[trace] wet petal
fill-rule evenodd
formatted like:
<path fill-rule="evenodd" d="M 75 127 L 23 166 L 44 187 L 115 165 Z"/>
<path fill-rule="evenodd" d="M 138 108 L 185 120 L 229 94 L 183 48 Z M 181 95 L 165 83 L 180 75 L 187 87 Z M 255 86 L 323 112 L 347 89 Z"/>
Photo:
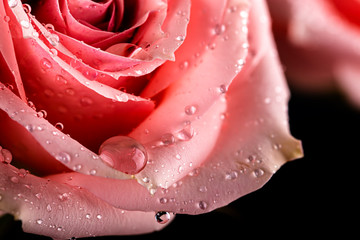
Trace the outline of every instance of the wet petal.
<path fill-rule="evenodd" d="M 94 236 L 115 235 L 122 235 L 146 233 L 161 229 L 168 224 L 159 224 L 155 218 L 155 212 L 147 212 L 125 211 L 114 207 L 96 197 L 87 190 L 55 182 L 32 175 L 22 169 L 18 169 L 10 165 L 0 163 L 0 209 L 15 216 L 15 219 L 21 220 L 24 231 L 40 235 L 44 235 L 59 239 L 65 239 Z"/>
<path fill-rule="evenodd" d="M 60 172 L 66 170 L 63 166 L 68 167 L 67 171 L 74 170 L 85 174 L 112 177 L 123 179 L 124 178 L 130 178 L 130 176 L 117 171 L 107 165 L 100 159 L 98 155 L 83 147 L 80 143 L 60 131 L 46 120 L 38 116 L 38 113 L 28 106 L 9 90 L 3 86 L 0 91 L 0 115 L 1 121 L 0 128 L 2 135 L 0 140 L 2 145 L 12 151 L 17 159 L 23 164 L 42 173 L 51 174 L 49 173 Z"/>
<path fill-rule="evenodd" d="M 247 59 L 248 63 L 232 83 L 227 94 L 227 114 L 223 120 L 223 124 L 215 145 L 206 159 L 201 166 L 194 168 L 181 179 L 165 189 L 158 189 L 153 196 L 133 180 L 120 180 L 93 178 L 91 184 L 88 176 L 76 174 L 67 174 L 52 176 L 53 179 L 76 186 L 84 187 L 99 197 L 118 207 L 134 210 L 163 210 L 179 213 L 200 214 L 228 204 L 238 198 L 263 186 L 280 167 L 285 162 L 302 156 L 301 144 L 290 135 L 288 127 L 287 106 L 289 94 L 279 61 L 271 37 L 267 10 L 263 2 L 258 1 L 253 3 L 250 14 L 250 24 L 249 29 L 250 39 L 250 54 Z M 132 199 L 122 206 L 124 196 Z M 71 175 L 71 181 L 67 180 Z M 143 181 L 147 182 L 146 177 Z"/>
<path fill-rule="evenodd" d="M 165 92 L 162 101 L 155 111 L 133 131 L 130 135 L 148 147 L 149 159 L 153 160 L 153 164 L 149 164 L 137 177 L 138 179 L 149 178 L 148 187 L 167 187 L 186 175 L 190 169 L 201 164 L 209 154 L 221 130 L 221 116 L 226 110 L 226 103 L 223 98 L 226 91 L 231 82 L 239 72 L 245 61 L 247 50 L 243 45 L 247 45 L 247 32 L 241 30 L 247 26 L 247 16 L 243 20 L 240 14 L 241 10 L 247 13 L 248 5 L 246 1 L 233 1 L 228 3 L 224 1 L 218 1 L 216 5 L 199 1 L 192 4 L 191 20 L 188 35 L 183 46 L 179 49 L 180 57 L 175 63 L 168 62 L 159 69 L 151 81 L 149 88 L 144 91 L 143 96 L 151 96 L 163 87 L 170 83 L 168 79 L 173 82 Z M 174 135 L 174 143 L 159 145 L 163 139 L 163 137 Z M 178 65 L 186 60 L 190 61 L 189 66 L 183 69 Z M 234 5 L 239 9 L 235 13 L 227 9 Z M 218 23 L 210 21 L 214 18 L 219 19 Z M 207 11 L 197 11 L 197 9 L 207 9 Z M 186 110 L 192 107 L 192 113 Z M 208 46 L 217 46 L 212 49 Z"/>
<path fill-rule="evenodd" d="M 26 102 L 26 97 L 18 66 L 16 59 L 15 52 L 13 45 L 13 42 L 9 25 L 10 19 L 14 17 L 10 11 L 6 11 L 9 7 L 6 2 L 0 3 L 0 17 L 3 21 L 0 21 L 0 31 L 2 34 L 1 38 L 0 47 L 1 59 L 0 57 L 1 75 L 2 77 L 1 82 L 6 83 L 16 88 L 16 90 L 21 98 Z"/>

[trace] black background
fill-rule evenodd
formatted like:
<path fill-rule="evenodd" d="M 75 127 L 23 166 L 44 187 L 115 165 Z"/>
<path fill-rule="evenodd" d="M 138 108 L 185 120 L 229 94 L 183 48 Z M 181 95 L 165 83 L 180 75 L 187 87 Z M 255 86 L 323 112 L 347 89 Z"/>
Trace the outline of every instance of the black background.
<path fill-rule="evenodd" d="M 358 202 L 355 198 L 358 191 L 357 178 L 360 174 L 356 163 L 359 161 L 360 109 L 356 109 L 339 95 L 308 95 L 293 92 L 289 107 L 290 124 L 292 133 L 295 137 L 302 140 L 305 154 L 304 158 L 285 164 L 262 189 L 241 198 L 226 207 L 214 211 L 210 213 L 196 216 L 180 215 L 164 230 L 147 235 L 103 237 L 95 238 L 100 240 L 129 239 L 164 239 L 184 237 L 188 238 L 197 237 L 203 238 L 220 236 L 224 239 L 258 239 L 264 237 L 276 238 L 282 236 L 292 239 L 302 237 L 309 239 L 315 237 L 333 237 L 341 233 L 341 239 L 346 239 L 346 234 L 356 239 L 358 234 L 352 235 L 359 225 Z M 23 233 L 20 222 L 15 222 L 9 214 L 0 219 L 0 239 L 9 239 L 44 240 L 49 238 Z"/>

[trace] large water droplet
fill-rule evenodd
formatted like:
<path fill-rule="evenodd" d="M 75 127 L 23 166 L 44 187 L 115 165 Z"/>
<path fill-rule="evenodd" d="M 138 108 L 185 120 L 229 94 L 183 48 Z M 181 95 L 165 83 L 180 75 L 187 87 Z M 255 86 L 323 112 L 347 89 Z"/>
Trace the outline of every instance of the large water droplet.
<path fill-rule="evenodd" d="M 144 147 L 138 142 L 134 139 L 126 136 L 117 136 L 109 139 L 104 142 L 101 146 L 99 151 L 101 159 L 114 168 L 119 170 L 127 174 L 135 174 L 141 171 L 145 166 L 147 162 L 147 153 Z"/>
<path fill-rule="evenodd" d="M 158 223 L 163 224 L 167 223 L 171 218 L 171 216 L 169 212 L 161 211 L 160 211 L 155 214 L 155 218 Z"/>

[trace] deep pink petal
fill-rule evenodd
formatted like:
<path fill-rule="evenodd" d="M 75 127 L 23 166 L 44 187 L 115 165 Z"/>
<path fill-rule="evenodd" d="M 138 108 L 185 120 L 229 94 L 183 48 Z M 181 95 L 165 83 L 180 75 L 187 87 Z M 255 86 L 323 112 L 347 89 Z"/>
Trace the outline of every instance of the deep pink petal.
<path fill-rule="evenodd" d="M 168 224 L 160 224 L 156 221 L 154 212 L 147 212 L 125 211 L 114 207 L 96 197 L 87 190 L 55 182 L 34 176 L 23 169 L 18 169 L 8 164 L 0 163 L 0 209 L 6 212 L 13 214 L 17 220 L 21 220 L 24 231 L 40 235 L 45 235 L 57 239 L 64 239 L 110 235 L 124 235 L 146 233 L 161 229 Z"/>
<path fill-rule="evenodd" d="M 290 135 L 288 127 L 287 106 L 289 94 L 271 36 L 268 15 L 264 2 L 256 1 L 251 5 L 249 30 L 250 38 L 250 54 L 243 69 L 230 86 L 226 95 L 227 109 L 216 144 L 202 165 L 187 173 L 184 177 L 167 188 L 148 192 L 144 189 L 134 180 L 121 180 L 93 178 L 90 183 L 90 177 L 78 174 L 68 174 L 52 176 L 54 180 L 85 188 L 106 201 L 118 207 L 134 210 L 161 210 L 193 214 L 204 213 L 225 205 L 242 196 L 263 186 L 269 179 L 285 162 L 302 156 L 301 144 Z M 122 205 L 125 197 L 130 200 Z M 149 179 L 141 179 L 147 183 Z M 158 174 L 163 176 L 161 170 Z M 150 193 L 155 193 L 151 197 Z"/>

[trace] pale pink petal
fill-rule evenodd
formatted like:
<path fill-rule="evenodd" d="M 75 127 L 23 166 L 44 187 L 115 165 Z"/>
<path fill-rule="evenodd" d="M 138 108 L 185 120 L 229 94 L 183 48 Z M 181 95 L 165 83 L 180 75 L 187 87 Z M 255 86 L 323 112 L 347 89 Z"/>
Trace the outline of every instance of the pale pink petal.
<path fill-rule="evenodd" d="M 106 164 L 94 153 L 89 150 L 69 136 L 60 131 L 46 120 L 38 115 L 38 113 L 28 106 L 9 90 L 2 85 L 0 88 L 0 127 L 1 135 L 0 144 L 12 151 L 17 159 L 23 164 L 37 170 L 43 174 L 47 174 L 66 170 L 62 165 L 66 166 L 69 171 L 74 170 L 85 174 L 111 177 L 123 179 L 130 178 L 130 176 L 117 171 Z"/>
<path fill-rule="evenodd" d="M 0 209 L 15 216 L 15 219 L 22 221 L 22 226 L 25 232 L 49 236 L 56 239 L 64 239 L 110 235 L 124 235 L 145 233 L 159 230 L 168 224 L 160 224 L 156 221 L 154 212 L 139 212 L 125 211 L 114 207 L 96 197 L 84 189 L 70 186 L 34 176 L 23 169 L 18 169 L 8 164 L 0 163 Z"/>
<path fill-rule="evenodd" d="M 283 1 L 281 0 L 268 0 L 274 21 L 280 55 L 286 68 L 286 72 L 289 77 L 290 83 L 299 88 L 307 90 L 326 91 L 333 90 L 337 87 L 344 85 L 343 81 L 348 82 L 345 75 L 336 73 L 339 68 L 345 69 L 350 69 L 354 66 L 358 66 L 360 61 L 360 50 L 359 46 L 360 30 L 358 25 L 349 23 L 335 8 L 331 1 L 319 0 L 310 0 L 306 1 L 294 0 Z M 351 96 L 353 95 L 352 91 L 348 88 L 344 88 L 345 92 Z M 354 11 L 358 5 L 354 4 Z"/>
<path fill-rule="evenodd" d="M 250 54 L 243 69 L 230 86 L 226 96 L 228 104 L 227 113 L 224 117 L 222 127 L 214 147 L 202 165 L 195 167 L 180 180 L 165 189 L 158 189 L 149 193 L 133 180 L 121 180 L 94 178 L 78 174 L 63 174 L 50 177 L 57 181 L 86 188 L 100 198 L 118 207 L 130 210 L 162 210 L 180 213 L 196 214 L 203 213 L 228 204 L 238 198 L 263 186 L 269 179 L 285 162 L 302 156 L 301 144 L 290 135 L 288 127 L 287 106 L 289 94 L 270 33 L 268 14 L 263 1 L 255 1 L 251 4 L 249 34 Z M 124 204 L 124 198 L 129 200 Z"/>
<path fill-rule="evenodd" d="M 247 1 L 218 1 L 216 5 L 200 1 L 193 2 L 189 32 L 184 44 L 185 50 L 179 49 L 185 56 L 187 60 L 191 62 L 187 68 L 181 69 L 178 65 L 185 59 L 181 57 L 176 63 L 167 62 L 156 72 L 152 82 L 161 89 L 161 84 L 167 84 L 169 78 L 174 81 L 165 92 L 162 101 L 155 111 L 129 135 L 148 147 L 149 159 L 154 160 L 136 178 L 149 180 L 145 183 L 150 189 L 158 186 L 167 187 L 182 178 L 193 168 L 200 165 L 207 157 L 214 145 L 221 130 L 221 116 L 226 110 L 226 101 L 221 100 L 229 85 L 244 64 L 247 51 L 247 32 L 243 31 L 247 24 L 247 17 L 241 18 L 240 11 L 248 12 Z M 227 9 L 234 5 L 238 8 L 236 12 L 232 12 Z M 217 18 L 216 22 L 203 20 Z M 191 47 L 185 42 L 189 40 L 192 45 Z M 200 11 L 196 9 L 206 9 L 206 11 Z M 198 54 L 197 59 L 192 58 Z"/>

